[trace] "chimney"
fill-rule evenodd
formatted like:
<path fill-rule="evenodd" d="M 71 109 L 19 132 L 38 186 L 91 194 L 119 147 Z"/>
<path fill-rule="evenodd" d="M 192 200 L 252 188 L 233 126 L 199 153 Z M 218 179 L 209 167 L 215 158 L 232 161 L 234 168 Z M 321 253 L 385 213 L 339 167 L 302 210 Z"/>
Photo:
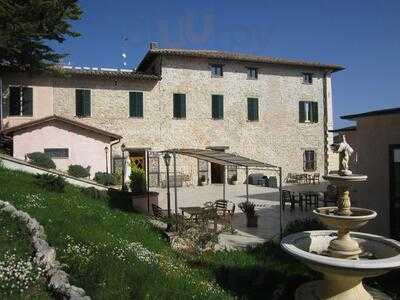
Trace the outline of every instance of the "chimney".
<path fill-rule="evenodd" d="M 149 47 L 151 51 L 152 50 L 158 49 L 158 43 L 156 42 L 150 42 L 150 43 Z"/>

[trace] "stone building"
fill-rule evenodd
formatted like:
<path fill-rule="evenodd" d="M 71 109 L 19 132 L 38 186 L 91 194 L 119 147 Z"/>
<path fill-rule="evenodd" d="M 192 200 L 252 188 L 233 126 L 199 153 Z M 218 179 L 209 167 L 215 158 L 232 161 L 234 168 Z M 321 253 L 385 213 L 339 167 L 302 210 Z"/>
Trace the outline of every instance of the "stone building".
<path fill-rule="evenodd" d="M 355 187 L 354 200 L 354 206 L 364 207 L 375 210 L 378 214 L 377 218 L 369 223 L 365 228 L 375 233 L 400 239 L 400 108 L 394 108 L 344 116 L 341 118 L 357 122 L 355 126 L 335 130 L 336 133 L 345 134 L 347 142 L 354 148 L 355 152 L 352 156 L 350 164 L 350 169 L 355 173 L 367 174 L 368 178 L 367 183 L 360 184 Z"/>
<path fill-rule="evenodd" d="M 63 67 L 58 74 L 29 75 L 2 71 L 4 98 L 4 127 L 9 133 L 11 128 L 22 123 L 54 115 L 78 121 L 122 137 L 120 143 L 111 145 L 108 154 L 114 170 L 121 154 L 120 145 L 124 144 L 132 159 L 141 165 L 146 164 L 145 153 L 147 148 L 155 151 L 176 148 L 188 148 L 211 149 L 236 153 L 250 158 L 281 166 L 285 175 L 289 172 L 328 172 L 330 150 L 328 145 L 332 143 L 332 101 L 331 74 L 344 68 L 342 66 L 208 50 L 160 49 L 152 42 L 148 52 L 135 70 L 121 70 L 98 68 Z M 195 184 L 198 179 L 198 162 L 193 159 L 178 159 L 178 170 Z M 218 183 L 223 180 L 220 166 L 211 164 L 206 166 L 209 182 Z M 150 153 L 150 163 L 156 167 L 155 173 L 163 173 L 163 163 L 157 163 L 158 158 Z M 158 184 L 160 176 L 154 173 L 152 184 Z M 239 172 L 239 180 L 244 180 L 243 175 Z M 54 155 L 55 160 L 66 159 Z M 14 149 L 14 154 L 24 152 Z M 70 148 L 66 142 L 64 148 Z M 30 151 L 28 146 L 23 151 Z"/>

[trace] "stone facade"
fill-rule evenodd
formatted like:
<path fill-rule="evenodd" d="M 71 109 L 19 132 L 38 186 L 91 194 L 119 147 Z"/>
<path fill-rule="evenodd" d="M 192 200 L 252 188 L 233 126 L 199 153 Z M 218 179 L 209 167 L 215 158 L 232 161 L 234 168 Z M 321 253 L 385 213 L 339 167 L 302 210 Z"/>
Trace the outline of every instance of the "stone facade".
<path fill-rule="evenodd" d="M 75 119 L 75 88 L 91 89 L 91 117 L 79 118 L 79 121 L 123 136 L 122 143 L 131 148 L 150 148 L 154 150 L 162 150 L 174 148 L 205 148 L 211 146 L 229 146 L 228 151 L 282 167 L 284 176 L 289 172 L 303 173 L 303 152 L 307 149 L 315 150 L 317 159 L 317 168 L 314 172 L 326 173 L 329 167 L 329 146 L 333 137 L 328 131 L 332 126 L 332 102 L 330 73 L 318 68 L 273 64 L 249 63 L 234 61 L 223 61 L 223 78 L 211 77 L 210 64 L 216 61 L 205 58 L 192 58 L 173 56 L 163 56 L 162 59 L 156 59 L 154 69 L 161 73 L 162 80 L 139 80 L 76 76 L 65 78 L 29 78 L 18 76 L 5 77 L 5 85 L 17 83 L 34 87 L 34 99 L 42 109 L 34 109 L 33 119 L 43 114 L 54 114 Z M 318 101 L 319 123 L 299 123 L 299 101 Z M 130 91 L 143 91 L 144 114 L 143 118 L 129 118 L 129 95 Z M 174 93 L 186 93 L 186 119 L 173 119 L 173 97 Z M 177 160 L 179 172 L 191 175 L 193 184 L 197 182 L 197 159 L 181 158 Z M 211 98 L 213 94 L 224 95 L 224 120 L 214 120 L 211 116 Z M 259 121 L 251 122 L 247 120 L 247 97 L 259 98 Z M 258 80 L 247 79 L 246 67 L 258 67 Z M 303 72 L 310 72 L 314 74 L 313 84 L 303 84 Z M 24 117 L 6 117 L 5 123 L 12 127 Z M 114 149 L 114 154 L 120 154 L 119 144 Z M 35 91 L 40 88 L 44 97 L 38 98 L 39 91 Z M 239 181 L 244 180 L 244 173 L 240 172 Z M 163 172 L 163 163 L 159 163 Z"/>

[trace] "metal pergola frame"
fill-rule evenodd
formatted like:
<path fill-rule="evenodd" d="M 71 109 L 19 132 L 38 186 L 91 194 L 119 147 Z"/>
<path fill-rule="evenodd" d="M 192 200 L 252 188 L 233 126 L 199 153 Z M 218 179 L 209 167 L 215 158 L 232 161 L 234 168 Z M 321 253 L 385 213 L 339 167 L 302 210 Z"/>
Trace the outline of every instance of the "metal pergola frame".
<path fill-rule="evenodd" d="M 206 161 L 211 163 L 215 163 L 224 166 L 223 194 L 223 198 L 225 201 L 226 191 L 226 166 L 235 166 L 245 168 L 246 174 L 246 201 L 249 201 L 249 169 L 266 170 L 273 171 L 277 173 L 279 177 L 279 199 L 280 221 L 280 238 L 282 238 L 282 167 L 277 166 L 255 160 L 233 153 L 204 149 L 180 148 L 182 149 L 168 149 L 163 151 L 159 151 L 160 154 L 172 154 L 173 161 L 174 187 L 175 214 L 178 214 L 177 188 L 176 155 L 182 155 L 191 157 Z M 168 194 L 169 194 L 170 179 L 168 175 L 166 179 L 167 180 Z M 149 177 L 147 176 L 147 188 L 149 191 Z M 147 163 L 147 175 L 149 175 L 149 167 Z M 150 211 L 149 200 L 148 201 L 148 211 Z M 169 214 L 171 213 L 169 208 Z"/>

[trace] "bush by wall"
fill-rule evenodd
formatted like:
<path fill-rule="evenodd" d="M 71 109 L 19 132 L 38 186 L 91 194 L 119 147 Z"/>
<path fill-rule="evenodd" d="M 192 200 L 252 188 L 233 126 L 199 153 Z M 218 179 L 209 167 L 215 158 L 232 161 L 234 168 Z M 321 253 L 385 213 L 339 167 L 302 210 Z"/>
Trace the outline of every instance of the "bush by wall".
<path fill-rule="evenodd" d="M 96 172 L 95 175 L 94 179 L 97 183 L 108 186 L 113 185 L 115 185 L 115 181 L 113 175 L 105 172 Z"/>
<path fill-rule="evenodd" d="M 145 192 L 146 190 L 146 181 L 145 174 L 144 170 L 139 168 L 138 168 L 133 162 L 131 166 L 130 183 L 131 192 L 140 194 Z"/>
<path fill-rule="evenodd" d="M 66 182 L 64 178 L 60 176 L 56 176 L 49 174 L 44 173 L 46 174 L 39 174 L 35 175 L 36 180 L 38 185 L 50 191 L 61 192 L 63 192 L 65 188 L 66 184 Z"/>
<path fill-rule="evenodd" d="M 35 152 L 27 154 L 27 156 L 29 159 L 31 164 L 41 167 L 49 169 L 55 169 L 56 167 L 55 163 L 54 162 L 49 155 L 41 152 Z"/>
<path fill-rule="evenodd" d="M 109 197 L 107 191 L 99 190 L 93 187 L 88 187 L 90 188 L 81 188 L 81 192 L 92 198 L 96 200 L 107 201 L 109 200 Z"/>
<path fill-rule="evenodd" d="M 68 169 L 68 174 L 75 177 L 82 178 L 86 178 L 90 176 L 90 166 L 89 166 L 85 168 L 83 166 L 79 165 L 70 165 Z"/>

